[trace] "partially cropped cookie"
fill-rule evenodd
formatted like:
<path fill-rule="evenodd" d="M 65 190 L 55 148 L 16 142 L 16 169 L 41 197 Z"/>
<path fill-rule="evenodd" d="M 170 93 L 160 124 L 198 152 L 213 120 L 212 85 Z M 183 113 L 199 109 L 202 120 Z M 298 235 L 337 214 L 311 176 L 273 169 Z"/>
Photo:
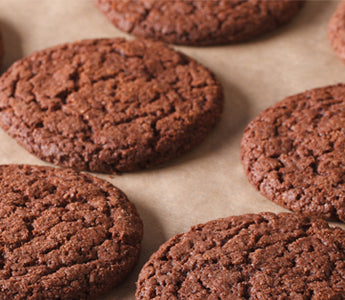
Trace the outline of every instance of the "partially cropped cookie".
<path fill-rule="evenodd" d="M 2 64 L 4 55 L 4 51 L 3 40 L 1 31 L 1 27 L 0 29 L 0 65 Z"/>
<path fill-rule="evenodd" d="M 0 229 L 1 233 L 0 246 L 0 299 L 94 299 L 121 282 L 131 270 L 138 258 L 142 236 L 142 223 L 134 207 L 122 192 L 107 182 L 86 174 L 81 174 L 71 170 L 25 165 L 0 165 Z"/>
<path fill-rule="evenodd" d="M 335 52 L 341 60 L 345 63 L 345 1 L 342 1 L 338 6 L 329 23 L 328 34 L 331 45 L 333 48 Z"/>
<path fill-rule="evenodd" d="M 220 219 L 192 227 L 189 232 L 177 235 L 161 246 L 157 252 L 153 254 L 141 271 L 137 284 L 136 299 L 273 299 L 343 299 L 345 292 L 345 247 L 345 231 L 339 228 L 331 228 L 324 220 L 313 220 L 294 214 L 285 214 L 262 213 L 257 215 L 251 214 Z"/>
<path fill-rule="evenodd" d="M 345 155 L 345 84 L 340 84 L 307 91 L 303 93 L 289 97 L 264 111 L 246 127 L 242 140 L 241 147 L 241 156 L 245 171 L 249 180 L 264 196 L 277 203 L 296 212 L 302 213 L 309 216 L 340 220 L 345 222 Z"/>
<path fill-rule="evenodd" d="M 142 40 L 127 41 L 123 39 L 98 39 L 81 41 L 63 45 L 37 52 L 13 64 L 0 79 L 0 126 L 29 151 L 42 159 L 58 165 L 84 170 L 110 173 L 145 168 L 167 161 L 180 155 L 201 141 L 206 136 L 219 120 L 223 106 L 223 91 L 219 82 L 211 72 L 190 58 L 160 43 Z"/>
<path fill-rule="evenodd" d="M 156 39 L 171 43 L 187 45 L 214 45 L 238 42 L 250 39 L 272 30 L 291 20 L 302 7 L 304 0 L 261 0 L 257 1 L 245 0 L 179 0 L 167 1 L 145 0 L 94 0 L 101 10 L 113 24 L 122 30 L 137 36 Z"/>

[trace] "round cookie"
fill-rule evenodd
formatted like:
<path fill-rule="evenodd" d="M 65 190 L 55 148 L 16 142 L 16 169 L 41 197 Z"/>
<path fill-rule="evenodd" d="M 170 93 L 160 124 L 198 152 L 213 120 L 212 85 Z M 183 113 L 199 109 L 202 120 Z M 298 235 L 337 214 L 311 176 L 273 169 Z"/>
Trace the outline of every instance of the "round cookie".
<path fill-rule="evenodd" d="M 0 299 L 94 299 L 119 283 L 126 277 L 136 262 L 139 254 L 142 235 L 142 223 L 134 207 L 122 192 L 107 182 L 86 174 L 81 174 L 69 169 L 57 169 L 46 167 L 23 165 L 0 165 L 0 230 L 1 234 L 0 245 Z"/>
<path fill-rule="evenodd" d="M 272 30 L 289 21 L 295 16 L 303 4 L 304 0 L 293 1 L 289 0 L 278 0 L 274 1 L 268 0 L 251 1 L 235 0 L 196 0 L 190 1 L 183 0 L 167 1 L 145 0 L 125 0 L 121 1 L 111 0 L 94 0 L 101 10 L 114 25 L 122 30 L 137 36 L 156 39 L 171 43 L 186 45 L 213 45 L 240 42 L 253 38 Z"/>
<path fill-rule="evenodd" d="M 331 45 L 333 48 L 335 52 L 344 63 L 345 63 L 345 1 L 342 1 L 338 6 L 335 12 L 329 22 L 328 35 Z"/>
<path fill-rule="evenodd" d="M 244 168 L 250 182 L 267 198 L 291 210 L 310 216 L 345 221 L 345 158 L 344 154 L 345 146 L 345 84 L 331 86 L 310 90 L 300 94 L 289 97 L 264 111 L 248 125 L 244 132 L 241 144 L 241 157 Z"/>
<path fill-rule="evenodd" d="M 342 299 L 345 294 L 345 248 L 345 231 L 339 228 L 331 228 L 324 220 L 311 220 L 300 215 L 283 213 L 276 215 L 272 213 L 262 213 L 257 215 L 251 214 L 220 219 L 192 227 L 189 232 L 177 235 L 162 245 L 157 252 L 153 254 L 141 271 L 137 284 L 136 299 L 321 299 Z"/>
<path fill-rule="evenodd" d="M 42 159 L 58 165 L 84 170 L 109 173 L 147 168 L 179 156 L 204 139 L 220 118 L 223 106 L 223 90 L 218 80 L 207 69 L 188 57 L 160 43 L 142 40 L 127 41 L 123 39 L 98 39 L 80 41 L 55 47 L 35 53 L 13 64 L 0 79 L 0 126 L 29 151 Z"/>
<path fill-rule="evenodd" d="M 3 40 L 1 30 L 0 31 L 0 67 L 3 61 L 4 53 Z"/>

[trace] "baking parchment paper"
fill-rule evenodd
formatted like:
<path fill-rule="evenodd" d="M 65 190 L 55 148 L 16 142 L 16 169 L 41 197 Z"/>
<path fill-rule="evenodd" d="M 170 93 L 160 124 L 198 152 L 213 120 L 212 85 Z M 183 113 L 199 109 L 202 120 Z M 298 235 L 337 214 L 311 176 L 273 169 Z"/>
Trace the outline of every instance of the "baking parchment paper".
<path fill-rule="evenodd" d="M 225 109 L 221 122 L 204 142 L 182 157 L 154 169 L 112 176 L 99 174 L 96 175 L 109 181 L 124 191 L 136 206 L 144 222 L 145 233 L 139 263 L 125 282 L 106 295 L 101 299 L 134 299 L 136 279 L 142 266 L 152 253 L 164 242 L 175 234 L 186 231 L 193 225 L 226 216 L 265 211 L 280 212 L 284 209 L 261 196 L 248 182 L 240 162 L 239 144 L 243 130 L 249 121 L 264 109 L 288 96 L 313 88 L 345 81 L 345 66 L 334 54 L 328 42 L 327 33 L 328 22 L 339 1 L 308 1 L 299 14 L 289 24 L 262 37 L 245 43 L 215 47 L 175 47 L 208 67 L 217 75 L 225 89 Z M 28 55 L 34 51 L 62 43 L 88 38 L 111 37 L 132 37 L 114 28 L 96 7 L 93 0 L 0 0 L 0 23 L 6 54 L 1 70 L 5 70 L 16 60 Z M 27 152 L 5 133 L 0 130 L 0 163 L 24 163 L 42 165 L 48 165 Z M 338 222 L 338 226 L 345 227 Z"/>

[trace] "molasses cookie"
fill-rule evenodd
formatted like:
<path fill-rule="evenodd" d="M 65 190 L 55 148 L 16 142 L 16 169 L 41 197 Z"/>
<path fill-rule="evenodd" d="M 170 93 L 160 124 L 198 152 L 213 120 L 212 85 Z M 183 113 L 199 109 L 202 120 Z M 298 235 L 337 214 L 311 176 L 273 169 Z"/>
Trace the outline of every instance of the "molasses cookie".
<path fill-rule="evenodd" d="M 345 155 L 345 84 L 340 84 L 307 91 L 303 93 L 289 97 L 267 109 L 248 125 L 244 132 L 241 144 L 241 156 L 245 171 L 251 183 L 267 198 L 291 210 L 310 216 L 345 221 Z"/>
<path fill-rule="evenodd" d="M 193 227 L 188 233 L 176 235 L 160 247 L 158 251 L 152 255 L 141 271 L 137 284 L 136 299 L 321 299 L 343 299 L 345 292 L 345 247 L 345 231 L 339 228 L 331 228 L 324 220 L 311 220 L 300 215 L 283 213 L 276 215 L 272 213 L 261 213 L 230 217 L 213 221 Z"/>
<path fill-rule="evenodd" d="M 0 165 L 0 230 L 1 234 L 0 245 L 0 299 L 94 299 L 97 295 L 102 294 L 121 282 L 127 275 L 137 261 L 142 237 L 142 223 L 134 207 L 122 192 L 107 182 L 86 174 L 81 174 L 69 169 L 57 169 L 46 167 L 23 165 Z"/>
<path fill-rule="evenodd" d="M 345 1 L 342 1 L 338 6 L 336 10 L 329 23 L 329 31 L 328 33 L 330 42 L 335 52 L 344 63 L 345 61 Z"/>
<path fill-rule="evenodd" d="M 146 168 L 167 161 L 180 155 L 204 139 L 220 118 L 223 105 L 223 91 L 219 82 L 211 72 L 190 58 L 160 43 L 142 40 L 127 41 L 123 39 L 97 39 L 80 41 L 55 47 L 35 53 L 13 64 L 0 79 L 0 126 L 29 151 L 42 159 L 61 166 L 92 171 L 110 173 Z"/>
<path fill-rule="evenodd" d="M 137 36 L 156 39 L 171 43 L 187 45 L 212 45 L 238 42 L 250 39 L 272 30 L 289 21 L 297 14 L 304 1 L 278 0 L 274 1 L 268 0 L 251 1 L 235 0 L 183 0 L 167 1 L 145 0 L 95 0 L 101 10 L 113 24 L 122 30 Z"/>

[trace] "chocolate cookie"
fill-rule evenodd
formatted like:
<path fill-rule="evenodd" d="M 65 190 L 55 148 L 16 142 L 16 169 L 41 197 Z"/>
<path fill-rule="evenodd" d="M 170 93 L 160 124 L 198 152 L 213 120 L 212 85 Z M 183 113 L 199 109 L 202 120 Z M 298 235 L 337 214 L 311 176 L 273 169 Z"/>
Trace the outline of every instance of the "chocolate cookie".
<path fill-rule="evenodd" d="M 345 231 L 339 228 L 331 228 L 324 220 L 312 220 L 298 215 L 284 213 L 277 215 L 270 213 L 261 213 L 238 216 L 212 221 L 205 224 L 192 227 L 189 232 L 177 235 L 161 246 L 157 252 L 153 254 L 141 271 L 137 284 L 136 299 L 322 299 L 344 299 L 345 291 Z"/>
<path fill-rule="evenodd" d="M 45 167 L 22 165 L 0 165 L 0 230 L 1 234 L 0 245 L 0 299 L 92 299 L 112 288 L 123 280 L 137 261 L 142 237 L 142 223 L 134 207 L 122 192 L 107 182 L 86 174 L 80 174 L 69 169 L 64 170 Z"/>
<path fill-rule="evenodd" d="M 0 30 L 0 65 L 2 64 L 4 55 L 4 51 L 2 38 L 1 27 Z"/>
<path fill-rule="evenodd" d="M 123 39 L 99 39 L 82 41 L 63 45 L 37 52 L 15 63 L 0 79 L 0 126 L 29 151 L 42 159 L 62 166 L 93 171 L 110 173 L 145 168 L 167 161 L 180 155 L 202 140 L 219 120 L 223 105 L 223 92 L 220 83 L 207 69 L 184 55 L 160 43 L 142 40 L 127 41 Z"/>
<path fill-rule="evenodd" d="M 249 124 L 245 130 L 241 145 L 241 156 L 245 171 L 250 181 L 264 196 L 277 203 L 296 212 L 302 213 L 309 216 L 345 221 L 345 158 L 344 154 L 345 146 L 345 84 L 340 84 L 307 91 L 303 93 L 289 97 L 264 111 L 254 120 Z"/>
<path fill-rule="evenodd" d="M 328 33 L 330 42 L 335 52 L 340 58 L 344 63 L 345 61 L 345 0 L 338 5 L 338 6 L 336 10 L 329 23 L 329 29 Z"/>
<path fill-rule="evenodd" d="M 249 1 L 237 0 L 187 0 L 164 1 L 148 0 L 95 0 L 101 10 L 115 26 L 125 31 L 140 37 L 147 37 L 171 43 L 187 45 L 212 45 L 238 42 L 250 39 L 272 30 L 292 19 L 300 9 L 304 1 L 278 0 L 274 1 L 270 0 Z"/>

